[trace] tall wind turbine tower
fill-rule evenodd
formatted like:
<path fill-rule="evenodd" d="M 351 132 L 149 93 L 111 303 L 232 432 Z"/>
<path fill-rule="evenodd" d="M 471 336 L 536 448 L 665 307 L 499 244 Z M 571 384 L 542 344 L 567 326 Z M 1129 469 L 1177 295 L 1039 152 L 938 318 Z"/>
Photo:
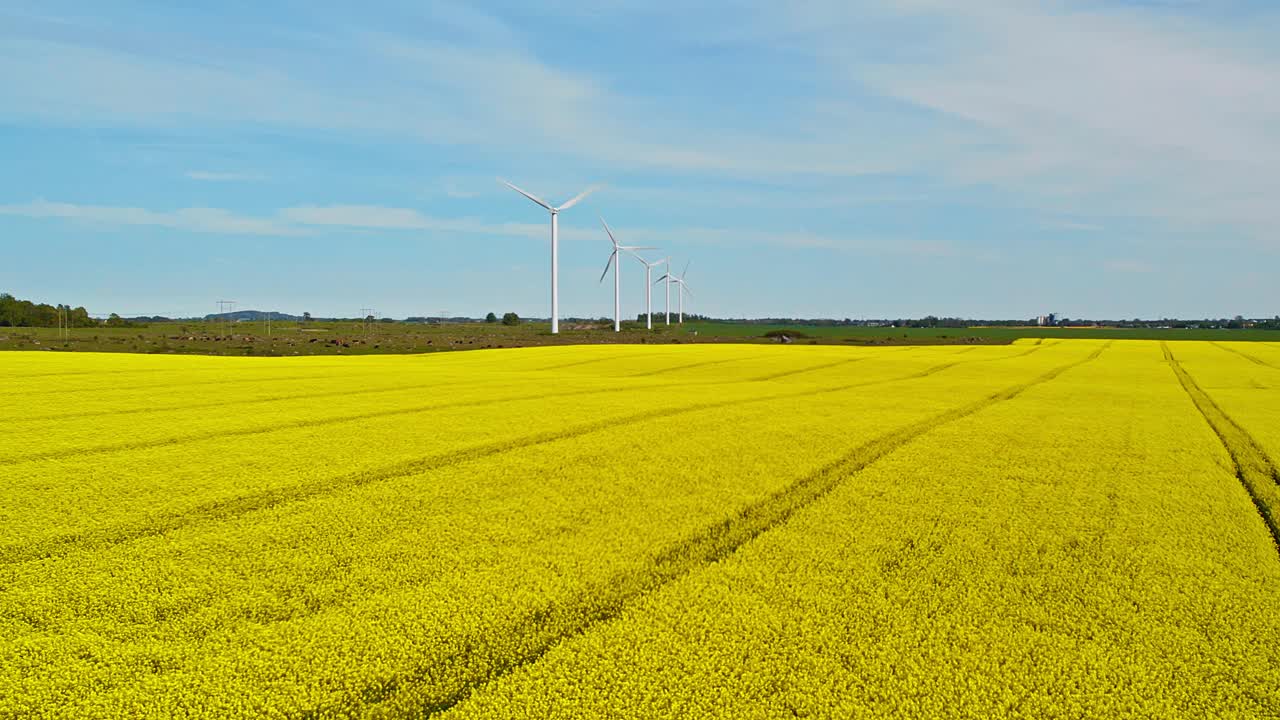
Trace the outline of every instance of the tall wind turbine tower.
<path fill-rule="evenodd" d="M 645 282 L 646 302 L 646 315 L 647 329 L 652 331 L 651 289 L 653 284 L 651 277 L 651 272 L 654 267 L 660 265 L 665 261 L 661 260 L 650 263 L 636 253 L 631 253 L 635 258 L 644 265 L 646 272 Z"/>
<path fill-rule="evenodd" d="M 670 259 L 669 257 L 664 260 L 667 266 L 667 272 L 656 282 L 665 282 L 667 291 L 667 324 L 670 325 L 670 287 L 672 283 L 676 283 L 678 287 L 679 301 L 679 323 L 683 324 L 683 302 L 684 294 L 687 293 L 692 297 L 692 293 L 684 279 L 691 261 L 686 263 L 686 265 L 680 276 L 673 276 L 670 270 Z"/>
<path fill-rule="evenodd" d="M 670 257 L 668 256 L 660 262 L 666 265 L 666 271 L 662 277 L 654 283 L 661 282 L 665 283 L 666 300 L 665 315 L 665 324 L 670 326 L 670 290 L 672 279 L 670 268 Z"/>
<path fill-rule="evenodd" d="M 687 293 L 692 297 L 692 293 L 684 279 L 691 261 L 687 261 L 685 267 L 680 276 L 671 279 L 678 284 L 679 306 L 679 323 L 683 325 L 683 302 L 684 294 Z"/>
<path fill-rule="evenodd" d="M 558 334 L 558 320 L 559 316 L 558 303 L 558 215 L 561 211 L 569 209 L 594 191 L 598 190 L 600 186 L 592 186 L 558 207 L 553 207 L 548 203 L 505 180 L 499 179 L 499 181 L 550 212 L 551 218 L 551 330 L 552 334 Z"/>
<path fill-rule="evenodd" d="M 614 306 L 615 332 L 620 332 L 620 281 L 621 251 L 633 252 L 637 250 L 648 249 L 656 249 L 648 246 L 623 246 L 618 243 L 606 221 L 601 217 L 602 224 L 612 244 L 613 248 L 599 281 L 602 283 L 609 270 L 611 265 L 613 266 L 615 283 L 614 292 Z"/>

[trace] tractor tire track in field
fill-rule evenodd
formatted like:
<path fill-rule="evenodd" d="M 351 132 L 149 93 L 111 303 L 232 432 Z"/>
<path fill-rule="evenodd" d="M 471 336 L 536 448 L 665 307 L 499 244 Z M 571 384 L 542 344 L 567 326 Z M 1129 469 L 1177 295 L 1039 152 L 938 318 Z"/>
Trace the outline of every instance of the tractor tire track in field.
<path fill-rule="evenodd" d="M 181 411 L 291 400 L 343 397 L 436 388 L 453 390 L 459 387 L 477 387 L 494 382 L 490 379 L 460 384 L 453 384 L 437 379 L 430 383 L 420 383 L 395 387 L 288 394 L 264 397 L 169 406 L 59 413 L 44 415 L 27 415 L 9 418 L 0 418 L 0 423 L 18 423 L 133 414 L 146 414 Z M 636 386 L 630 389 L 660 388 L 671 387 L 668 385 Z M 343 376 L 336 379 L 360 379 L 365 375 Z M 677 387 L 698 384 L 717 384 L 713 382 L 698 383 L 680 383 Z M 721 381 L 721 383 L 748 382 L 755 379 Z M 273 382 L 277 379 L 256 379 L 260 382 Z M 513 400 L 530 399 L 522 396 L 509 399 Z M 612 392 L 618 389 L 610 388 L 600 392 Z M 244 380 L 231 382 L 254 382 L 255 380 Z M 540 394 L 533 399 L 546 397 Z M 5 463 L 0 457 L 0 466 Z M 624 378 L 634 376 L 618 376 Z"/>
<path fill-rule="evenodd" d="M 116 410 L 101 410 L 20 417 L 3 419 L 0 423 L 20 423 L 93 417 L 172 412 L 294 400 L 343 397 L 431 389 L 454 391 L 460 387 L 475 388 L 490 384 L 492 380 L 482 380 L 469 383 L 450 383 L 437 379 L 430 383 L 420 383 L 393 387 L 299 393 L 245 399 L 216 401 L 160 407 L 147 407 Z"/>
<path fill-rule="evenodd" d="M 484 406 L 503 403 L 651 389 L 663 389 L 667 385 L 647 385 L 639 387 L 614 387 L 563 391 L 445 403 L 439 403 L 342 415 L 325 418 L 300 420 L 270 425 L 215 432 L 173 436 L 167 438 L 119 443 L 62 451 L 53 451 L 6 457 L 0 457 L 0 467 L 35 461 L 67 458 L 185 444 L 203 440 L 245 436 L 389 417 L 430 412 L 437 410 Z"/>
<path fill-rule="evenodd" d="M 493 381 L 483 380 L 465 384 L 448 384 L 438 379 L 430 383 L 420 383 L 391 387 L 354 390 L 343 390 L 288 394 L 157 407 L 144 407 L 124 409 L 112 409 L 58 413 L 43 415 L 23 415 L 18 417 L 0 418 L 0 425 L 109 416 L 164 413 L 296 400 L 343 397 L 430 389 L 455 390 L 459 387 L 480 387 Z M 866 358 L 858 358 L 761 377 L 696 383 L 665 384 L 628 388 L 638 390 L 653 388 L 686 387 L 696 385 L 727 384 L 765 380 L 792 374 L 817 370 Z M 618 376 L 621 378 L 640 377 L 658 373 L 643 373 L 639 375 Z M 606 388 L 600 392 L 614 392 L 619 388 Z M 513 400 L 530 399 L 522 396 L 508 399 Z M 5 462 L 0 457 L 0 465 Z"/>
<path fill-rule="evenodd" d="M 666 356 L 678 354 L 678 350 L 673 352 L 653 353 L 653 354 L 642 352 L 611 356 L 600 358 L 593 358 L 566 363 L 535 368 L 530 368 L 530 370 L 535 372 L 556 370 L 584 365 L 611 361 L 612 360 L 626 360 L 659 356 Z"/>
<path fill-rule="evenodd" d="M 230 368 L 224 367 L 205 367 L 181 369 L 169 369 L 160 367 L 141 368 L 106 370 L 94 370 L 40 373 L 11 375 L 10 378 L 20 381 L 31 378 L 68 377 L 88 375 L 142 374 L 185 373 L 197 372 L 201 373 L 218 372 L 225 372 Z M 347 367 L 340 363 L 325 365 L 316 364 L 307 366 L 312 369 L 318 369 Z"/>
<path fill-rule="evenodd" d="M 286 430 L 307 428 L 401 415 L 409 415 L 444 409 L 490 405 L 499 403 L 573 396 L 622 392 L 640 389 L 661 389 L 660 384 L 640 388 L 626 387 L 554 392 L 520 396 L 427 405 L 374 411 L 315 419 L 300 420 L 272 425 L 174 436 L 158 439 L 124 442 L 60 451 L 47 451 L 0 458 L 0 467 L 10 466 L 32 461 L 60 459 L 177 445 L 205 440 L 256 435 Z M 1031 351 L 1002 358 L 986 358 L 979 360 L 960 360 L 933 366 L 922 371 L 904 376 L 870 382 L 869 384 L 914 379 L 927 376 L 965 362 L 985 362 L 1027 356 Z M 855 388 L 864 383 L 839 386 L 835 390 Z M 725 360 L 693 364 L 700 365 L 733 361 Z M 643 373 L 638 376 L 622 376 L 626 378 L 646 376 L 651 373 Z M 756 401 L 761 398 L 754 398 L 748 401 Z"/>
<path fill-rule="evenodd" d="M 156 407 L 147 407 L 58 413 L 43 415 L 23 415 L 18 417 L 0 418 L 0 424 L 11 423 L 23 423 L 96 417 L 202 410 L 212 408 L 296 400 L 343 397 L 429 389 L 442 389 L 457 390 L 458 384 L 449 385 L 438 380 L 428 383 L 420 383 L 393 387 L 286 394 L 262 397 Z M 639 386 L 630 389 L 642 390 L 650 387 L 658 389 L 699 385 L 727 384 L 763 381 L 823 369 L 867 359 L 868 356 L 786 371 L 759 377 L 719 381 Z M 485 385 L 491 380 L 482 380 L 464 386 L 468 387 Z M 658 373 L 643 373 L 637 376 L 620 376 L 624 378 L 644 376 Z M 602 392 L 613 391 L 617 388 L 601 389 Z M 511 400 L 526 399 L 518 397 Z"/>
<path fill-rule="evenodd" d="M 1100 356 L 1111 345 L 1110 341 L 1084 358 L 1055 368 L 1030 381 L 999 390 L 979 400 L 899 428 L 858 447 L 764 499 L 743 508 L 722 521 L 657 553 L 648 566 L 623 575 L 605 584 L 584 589 L 573 601 L 549 606 L 518 621 L 508 634 L 509 644 L 501 647 L 473 643 L 470 652 L 448 657 L 363 689 L 360 700 L 346 706 L 320 708 L 306 715 L 313 718 L 367 714 L 371 705 L 391 703 L 390 713 L 429 718 L 450 709 L 489 684 L 540 659 L 554 647 L 619 616 L 632 602 L 690 573 L 724 559 L 755 538 L 786 522 L 792 515 L 826 495 L 852 475 L 928 432 L 1014 398 Z M 456 673 L 457 668 L 467 668 L 474 679 L 457 681 L 434 696 L 415 697 L 412 690 L 437 674 L 434 667 L 449 666 L 451 679 L 468 673 Z M 409 693 L 403 702 L 396 702 L 400 693 Z"/>
<path fill-rule="evenodd" d="M 430 383 L 418 383 L 394 387 L 284 394 L 271 396 L 158 407 L 148 407 L 56 413 L 43 415 L 24 415 L 0 419 L 0 425 L 96 417 L 187 411 L 282 401 L 340 397 L 440 388 L 457 389 L 459 384 L 448 385 L 437 379 Z M 774 374 L 750 378 L 672 385 L 660 385 L 637 387 L 632 389 L 679 387 L 698 385 L 723 384 L 764 381 L 828 368 L 868 359 L 872 356 L 864 356 L 820 365 L 790 370 Z M 234 380 L 225 382 L 273 382 L 280 379 L 293 379 L 308 378 L 312 376 L 293 376 L 284 378 Z M 493 381 L 482 380 L 462 385 L 466 387 L 480 386 Z M 659 374 L 655 372 L 618 377 L 627 378 Z M 364 375 L 341 376 L 336 379 L 355 379 Z M 314 379 L 324 379 L 328 376 L 318 376 Z M 0 465 L 5 464 L 4 458 L 0 458 Z M 968 348 L 957 354 L 977 348 Z M 522 396 L 511 400 L 527 399 Z"/>
<path fill-rule="evenodd" d="M 1253 437 L 1239 425 L 1202 389 L 1176 359 L 1166 342 L 1161 342 L 1166 361 L 1198 410 L 1226 448 L 1232 460 L 1236 474 L 1269 531 L 1278 551 L 1280 551 L 1280 471 Z"/>
<path fill-rule="evenodd" d="M 983 357 L 977 360 L 956 360 L 938 365 L 930 366 L 919 372 L 899 379 L 910 379 L 923 378 L 966 363 L 994 363 L 1001 360 L 1010 360 L 1029 355 L 1039 350 L 1038 346 L 1019 354 L 1002 357 Z M 780 378 L 784 378 L 803 373 L 807 373 L 811 370 L 821 370 L 841 365 L 845 365 L 863 360 L 871 360 L 870 356 L 849 358 L 822 365 L 815 365 L 810 368 L 802 368 L 755 378 L 751 378 L 751 382 L 760 382 Z M 978 350 L 977 345 L 955 352 L 951 356 L 962 355 L 969 351 Z M 905 351 L 914 346 L 909 346 L 900 349 Z"/>
<path fill-rule="evenodd" d="M 1218 348 L 1232 353 L 1238 356 L 1248 360 L 1258 365 L 1273 369 L 1280 369 L 1280 366 L 1275 365 L 1263 359 L 1240 350 L 1223 345 L 1215 341 L 1210 341 L 1210 344 Z"/>
<path fill-rule="evenodd" d="M 225 371 L 225 368 L 202 367 L 184 369 L 144 368 L 105 370 L 93 370 L 37 373 L 25 374 L 17 374 L 9 376 L 12 380 L 19 381 L 32 378 L 71 377 L 89 375 L 99 376 L 104 375 L 133 374 L 212 372 Z"/>
<path fill-rule="evenodd" d="M 871 358 L 869 356 L 850 358 L 833 362 L 784 371 L 766 375 L 751 378 L 750 380 L 754 382 L 760 382 L 773 380 L 816 371 L 823 370 L 854 363 Z"/>
<path fill-rule="evenodd" d="M 735 362 L 741 362 L 743 358 L 729 358 L 724 359 L 691 363 L 683 365 L 670 366 L 654 370 L 626 375 L 627 378 L 647 377 L 688 369 L 708 366 L 719 365 Z"/>
<path fill-rule="evenodd" d="M 192 370 L 178 371 L 174 370 L 168 371 L 161 369 L 150 368 L 142 369 L 97 370 L 37 373 L 9 375 L 9 379 L 19 382 L 26 379 L 56 377 L 69 377 L 89 375 L 140 374 L 162 372 L 188 372 Z M 209 368 L 200 368 L 195 371 L 205 371 Z"/>
<path fill-rule="evenodd" d="M 72 393 L 115 391 L 146 390 L 208 386 L 300 380 L 357 380 L 363 377 L 367 377 L 368 373 L 346 375 L 318 374 L 303 374 L 272 377 L 238 378 L 201 381 L 104 387 L 100 386 L 61 389 L 57 388 L 17 392 L 0 393 L 0 399 L 12 397 L 27 397 L 43 395 L 56 395 L 60 396 Z"/>
<path fill-rule="evenodd" d="M 806 368 L 797 368 L 776 373 L 750 378 L 750 382 L 756 383 L 783 378 L 789 378 L 793 375 L 802 375 L 806 373 L 812 373 L 833 368 L 838 368 L 838 366 L 859 363 L 864 360 L 872 360 L 877 358 L 872 355 L 862 355 L 858 357 L 847 357 L 843 360 L 837 360 L 833 363 L 825 363 L 818 365 L 810 365 Z M 886 348 L 885 353 L 896 351 L 911 350 L 920 346 L 910 345 L 900 347 Z M 967 351 L 978 350 L 978 346 L 964 348 L 953 355 L 964 355 Z"/>
<path fill-rule="evenodd" d="M 714 401 L 654 410 L 581 424 L 568 428 L 543 432 L 499 442 L 487 443 L 347 474 L 212 502 L 170 514 L 150 516 L 144 523 L 118 525 L 95 531 L 59 535 L 25 545 L 0 547 L 0 565 L 23 563 L 62 555 L 77 549 L 103 548 L 169 532 L 195 523 L 225 520 L 252 512 L 463 463 L 529 447 L 666 417 L 673 417 L 695 412 L 777 400 L 798 399 L 872 386 L 924 378 L 954 367 L 960 360 L 929 367 L 907 375 L 732 400 Z M 466 407 L 515 401 L 628 391 L 637 388 L 609 388 L 552 393 L 432 406 L 425 409 L 406 409 L 293 423 L 264 429 L 248 429 L 216 434 L 205 434 L 194 438 L 138 443 L 133 446 L 86 450 L 75 454 L 84 455 L 175 444 L 213 437 L 240 436 L 298 427 L 311 427 L 373 417 L 382 417 L 447 408 Z M 0 460 L 0 466 L 36 459 L 30 456 L 16 461 Z M 673 383 L 664 387 L 681 387 L 686 383 Z M 641 389 L 657 389 L 665 386 L 653 385 Z M 60 453 L 55 457 L 66 457 L 74 453 Z"/>
<path fill-rule="evenodd" d="M 0 423 L 22 423 L 95 417 L 158 413 L 208 409 L 212 408 L 307 399 L 331 398 L 428 389 L 455 390 L 458 385 L 449 385 L 437 381 L 430 383 L 416 384 L 383 388 L 329 391 L 278 395 L 234 400 L 226 400 L 158 407 L 145 407 L 122 409 L 111 409 L 41 415 L 28 415 L 2 419 Z"/>

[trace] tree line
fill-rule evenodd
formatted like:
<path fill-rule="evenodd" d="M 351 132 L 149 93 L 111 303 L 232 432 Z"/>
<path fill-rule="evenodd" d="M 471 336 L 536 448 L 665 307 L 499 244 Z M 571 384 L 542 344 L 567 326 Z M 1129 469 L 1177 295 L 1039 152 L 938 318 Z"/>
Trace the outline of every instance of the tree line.
<path fill-rule="evenodd" d="M 28 300 L 21 300 L 8 293 L 0 293 L 0 327 L 58 327 L 60 310 L 64 314 L 69 327 L 89 327 L 98 325 L 98 321 L 91 317 L 84 307 L 71 308 L 67 305 L 52 305 L 45 303 L 38 304 Z"/>

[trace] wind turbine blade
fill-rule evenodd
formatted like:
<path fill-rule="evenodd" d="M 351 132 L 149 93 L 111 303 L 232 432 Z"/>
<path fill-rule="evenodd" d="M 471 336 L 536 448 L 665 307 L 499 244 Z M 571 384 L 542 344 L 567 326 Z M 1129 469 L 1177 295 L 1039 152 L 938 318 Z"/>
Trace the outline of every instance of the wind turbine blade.
<path fill-rule="evenodd" d="M 603 185 L 595 185 L 588 188 L 581 193 L 555 209 L 558 211 L 566 210 L 573 206 L 592 193 L 600 189 Z"/>
<path fill-rule="evenodd" d="M 602 283 L 604 279 L 607 275 L 611 265 L 615 260 L 617 256 L 617 251 L 615 250 L 610 256 L 608 260 L 600 278 L 599 282 Z"/>
<path fill-rule="evenodd" d="M 619 249 L 631 251 L 640 250 L 659 249 L 651 246 L 619 246 Z"/>
<path fill-rule="evenodd" d="M 664 274 L 664 275 L 654 282 L 654 284 L 657 284 L 662 282 L 668 278 L 668 275 Z"/>
<path fill-rule="evenodd" d="M 620 247 L 615 238 L 610 228 L 605 221 L 601 215 L 600 219 L 604 228 L 610 239 L 613 245 L 616 252 Z"/>
<path fill-rule="evenodd" d="M 686 265 L 683 271 L 681 272 L 680 276 L 683 280 L 683 278 L 687 273 L 688 268 L 691 263 L 691 260 L 686 262 Z"/>
<path fill-rule="evenodd" d="M 499 181 L 537 204 L 548 210 L 555 210 L 550 205 L 539 198 L 527 192 L 507 181 L 499 178 Z"/>

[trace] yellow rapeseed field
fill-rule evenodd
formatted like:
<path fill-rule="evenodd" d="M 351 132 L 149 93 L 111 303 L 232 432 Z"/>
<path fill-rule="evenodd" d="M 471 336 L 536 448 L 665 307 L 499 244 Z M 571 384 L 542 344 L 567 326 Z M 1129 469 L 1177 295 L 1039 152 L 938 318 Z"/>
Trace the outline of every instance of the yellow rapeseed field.
<path fill-rule="evenodd" d="M 882 348 L 734 345 L 557 347 L 410 356 L 234 358 L 25 353 L 0 356 L 0 717 L 1031 717 L 1280 717 L 1280 496 L 1273 458 L 1280 457 L 1280 351 L 1262 344 L 1049 340 L 1008 345 Z"/>

